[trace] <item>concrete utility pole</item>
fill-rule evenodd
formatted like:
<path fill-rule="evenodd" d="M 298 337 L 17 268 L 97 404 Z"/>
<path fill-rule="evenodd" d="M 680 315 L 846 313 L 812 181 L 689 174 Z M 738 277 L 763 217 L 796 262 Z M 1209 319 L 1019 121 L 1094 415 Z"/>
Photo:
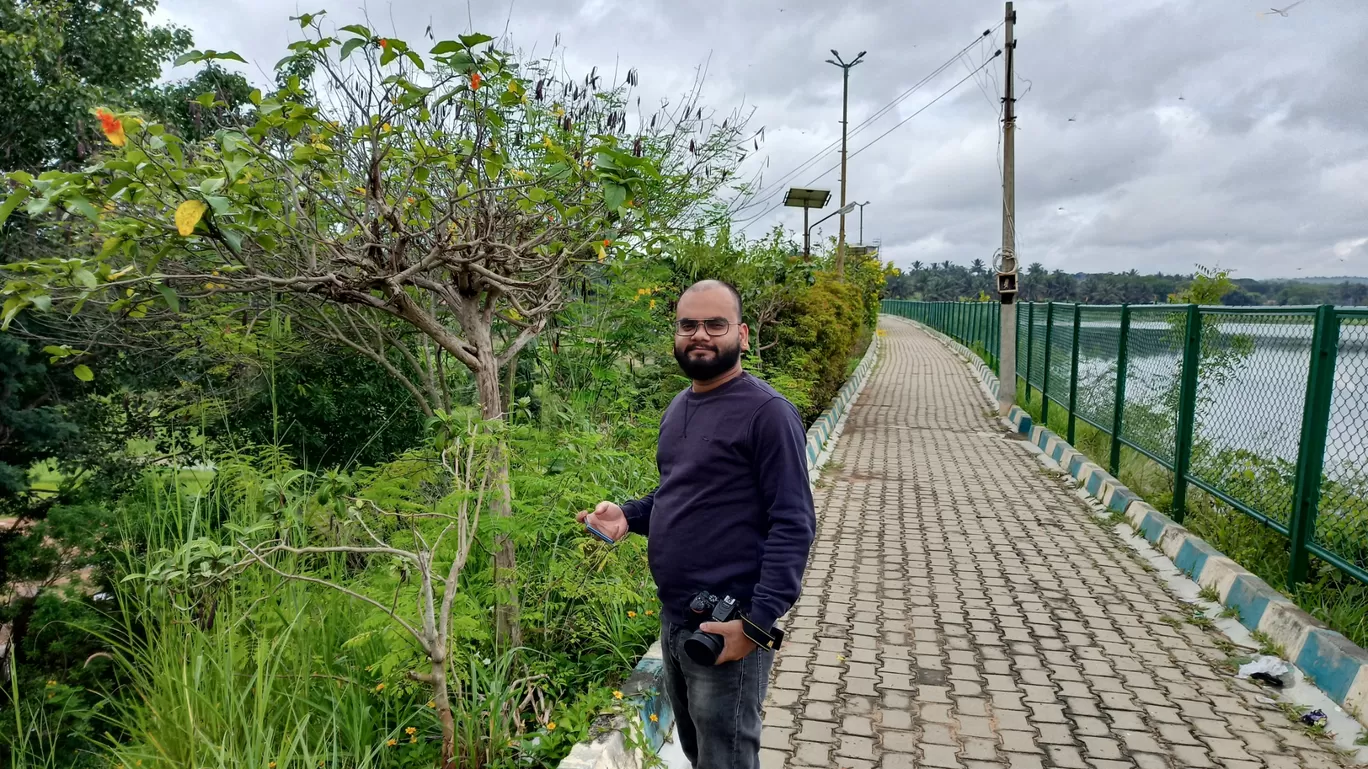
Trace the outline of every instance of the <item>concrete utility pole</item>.
<path fill-rule="evenodd" d="M 1001 252 L 996 266 L 998 290 L 1001 300 L 999 347 L 999 381 L 998 402 L 1000 415 L 1006 416 L 1014 404 L 1016 389 L 1016 348 L 1018 271 L 1014 246 L 1015 242 L 1014 201 L 1015 188 L 1014 171 L 1014 55 L 1015 51 L 1014 26 L 1016 18 L 1012 2 L 1005 2 L 1005 79 L 1006 83 L 1003 104 L 1003 223 Z"/>
<path fill-rule="evenodd" d="M 840 67 L 843 71 L 842 147 L 841 152 L 841 174 L 840 203 L 843 209 L 847 204 L 847 153 L 848 131 L 848 90 L 850 69 L 861 61 L 867 51 L 861 51 L 851 62 L 846 63 L 835 49 L 831 49 L 834 59 L 828 59 L 827 63 Z M 843 276 L 845 249 L 845 214 L 841 213 L 840 218 L 838 244 L 836 262 L 836 270 L 838 278 Z"/>

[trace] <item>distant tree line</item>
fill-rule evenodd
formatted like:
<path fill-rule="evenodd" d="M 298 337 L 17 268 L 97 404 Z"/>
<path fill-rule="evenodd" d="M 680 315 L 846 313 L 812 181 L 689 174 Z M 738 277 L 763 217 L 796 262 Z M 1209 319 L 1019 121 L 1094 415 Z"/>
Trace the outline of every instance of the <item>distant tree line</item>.
<path fill-rule="evenodd" d="M 1071 273 L 1060 270 L 1047 271 L 1040 262 L 1029 264 L 1020 278 L 1021 299 L 1025 301 L 1054 301 L 1096 304 L 1122 304 L 1167 303 L 1170 297 L 1186 290 L 1193 280 L 1192 275 L 1158 273 L 1145 275 L 1134 269 L 1121 273 Z M 969 301 L 996 296 L 995 283 L 991 270 L 982 259 L 975 259 L 968 267 L 947 261 L 933 263 L 913 262 L 907 270 L 894 268 L 887 277 L 885 292 L 886 298 L 931 301 Z M 1303 280 L 1263 280 L 1235 278 L 1235 288 L 1224 297 L 1222 304 L 1233 306 L 1334 304 L 1344 306 L 1368 305 L 1368 279 L 1359 278 Z"/>

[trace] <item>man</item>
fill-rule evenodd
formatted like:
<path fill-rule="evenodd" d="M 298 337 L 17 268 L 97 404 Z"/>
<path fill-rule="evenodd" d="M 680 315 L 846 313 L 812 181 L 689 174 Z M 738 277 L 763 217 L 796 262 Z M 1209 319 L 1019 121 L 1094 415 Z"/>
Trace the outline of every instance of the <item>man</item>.
<path fill-rule="evenodd" d="M 674 344 L 675 359 L 692 382 L 667 408 L 660 427 L 657 456 L 660 483 L 654 492 L 620 506 L 606 501 L 577 517 L 616 541 L 632 532 L 649 537 L 648 559 L 662 606 L 662 643 L 667 694 L 673 706 L 681 748 L 695 769 L 746 769 L 758 767 L 762 708 L 773 656 L 783 636 L 774 624 L 796 601 L 816 526 L 805 452 L 805 429 L 796 408 L 766 383 L 742 370 L 740 356 L 748 347 L 748 328 L 742 321 L 741 299 L 734 287 L 719 281 L 700 281 L 685 291 L 678 302 Z M 719 598 L 736 598 L 741 618 L 715 624 L 689 610 L 691 601 L 703 590 Z M 715 665 L 700 664 L 684 652 L 684 641 L 697 629 L 725 639 Z"/>

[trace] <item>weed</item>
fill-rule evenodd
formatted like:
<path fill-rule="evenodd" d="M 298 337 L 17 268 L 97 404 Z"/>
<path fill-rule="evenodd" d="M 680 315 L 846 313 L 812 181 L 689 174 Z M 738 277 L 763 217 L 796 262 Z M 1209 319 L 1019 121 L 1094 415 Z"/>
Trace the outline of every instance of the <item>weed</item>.
<path fill-rule="evenodd" d="M 1175 629 L 1181 629 L 1183 623 L 1180 619 L 1165 615 L 1160 618 L 1161 622 L 1174 628 Z"/>
<path fill-rule="evenodd" d="M 1251 636 L 1256 642 L 1260 644 L 1259 650 L 1261 654 L 1275 656 L 1281 658 L 1286 659 L 1287 655 L 1285 648 L 1276 642 L 1266 633 L 1262 631 L 1256 630 L 1251 632 Z"/>
<path fill-rule="evenodd" d="M 1188 623 L 1200 629 L 1210 631 L 1216 629 L 1212 620 L 1200 611 L 1193 611 L 1187 619 Z"/>
<path fill-rule="evenodd" d="M 1220 597 L 1218 592 L 1213 586 L 1202 586 L 1198 594 L 1199 598 L 1210 603 L 1220 603 Z"/>
<path fill-rule="evenodd" d="M 1220 617 L 1234 619 L 1239 621 L 1242 616 L 1238 607 L 1233 605 L 1231 606 L 1225 606 L 1219 614 Z"/>

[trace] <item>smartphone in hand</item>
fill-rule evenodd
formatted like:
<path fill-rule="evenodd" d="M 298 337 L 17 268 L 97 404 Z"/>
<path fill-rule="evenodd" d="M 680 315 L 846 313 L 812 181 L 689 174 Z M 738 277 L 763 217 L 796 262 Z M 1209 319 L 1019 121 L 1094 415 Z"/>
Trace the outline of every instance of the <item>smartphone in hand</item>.
<path fill-rule="evenodd" d="M 611 545 L 615 544 L 615 541 L 610 537 L 592 526 L 586 518 L 584 524 L 587 530 L 595 536 Z"/>

